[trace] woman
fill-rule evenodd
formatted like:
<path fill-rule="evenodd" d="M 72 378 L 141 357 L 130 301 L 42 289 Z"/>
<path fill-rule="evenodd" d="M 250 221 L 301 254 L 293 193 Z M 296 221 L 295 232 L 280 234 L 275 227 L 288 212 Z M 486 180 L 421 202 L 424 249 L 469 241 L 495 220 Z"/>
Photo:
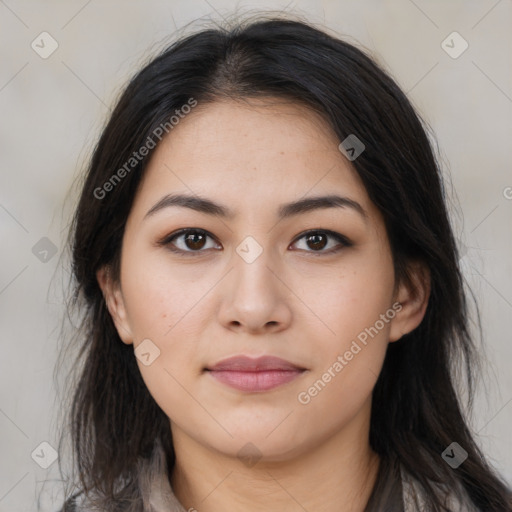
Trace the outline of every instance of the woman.
<path fill-rule="evenodd" d="M 270 19 L 241 23 L 236 28 L 204 30 L 178 40 L 147 65 L 131 80 L 118 102 L 91 158 L 71 232 L 76 304 L 83 312 L 80 378 L 72 402 L 70 425 L 81 491 L 62 510 L 143 511 L 293 511 L 511 511 L 510 490 L 489 465 L 474 441 L 455 390 L 454 369 L 463 362 L 470 391 L 476 361 L 455 242 L 448 218 L 439 169 L 420 118 L 396 83 L 362 51 L 300 20 Z"/>

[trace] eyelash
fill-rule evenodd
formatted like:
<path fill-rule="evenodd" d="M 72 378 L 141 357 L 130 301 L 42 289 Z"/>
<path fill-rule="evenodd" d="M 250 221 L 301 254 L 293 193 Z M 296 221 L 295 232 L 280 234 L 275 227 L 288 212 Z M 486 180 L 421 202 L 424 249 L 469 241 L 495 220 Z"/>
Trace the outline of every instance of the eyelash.
<path fill-rule="evenodd" d="M 184 250 L 176 248 L 172 243 L 174 240 L 183 235 L 190 234 L 201 234 L 216 240 L 208 231 L 196 228 L 183 228 L 165 237 L 165 238 L 158 242 L 158 245 L 163 246 L 179 256 L 195 256 L 208 251 L 203 249 L 197 250 Z M 325 255 L 330 255 L 339 252 L 344 248 L 352 246 L 354 244 L 348 239 L 339 233 L 325 229 L 316 229 L 314 230 L 310 230 L 300 234 L 292 243 L 293 244 L 302 239 L 315 234 L 323 234 L 336 240 L 341 245 L 333 249 L 333 248 L 326 251 L 322 250 L 317 251 L 311 250 L 304 250 L 308 253 L 312 253 L 315 257 Z"/>

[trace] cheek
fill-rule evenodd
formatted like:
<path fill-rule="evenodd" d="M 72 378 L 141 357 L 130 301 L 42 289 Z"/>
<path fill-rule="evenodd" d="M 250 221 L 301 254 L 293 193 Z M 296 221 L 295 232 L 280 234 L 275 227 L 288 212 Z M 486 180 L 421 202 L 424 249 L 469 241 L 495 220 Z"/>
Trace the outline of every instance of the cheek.
<path fill-rule="evenodd" d="M 139 369 L 149 391 L 163 410 L 168 413 L 174 407 L 178 408 L 190 406 L 190 396 L 184 390 L 191 378 L 196 376 L 202 368 L 201 359 L 198 354 L 197 343 L 204 328 L 205 319 L 209 317 L 206 309 L 209 305 L 207 293 L 215 284 L 215 276 L 198 278 L 197 273 L 191 266 L 187 269 L 176 265 L 172 266 L 163 254 L 137 253 L 136 246 L 127 251 L 121 267 L 121 281 L 128 322 L 134 336 L 135 350 L 144 340 L 149 340 L 155 345 L 148 345 L 157 355 L 148 366 L 137 358 Z"/>
<path fill-rule="evenodd" d="M 299 390 L 295 398 L 299 408 L 304 429 L 317 429 L 321 417 L 322 428 L 328 431 L 335 431 L 342 425 L 348 424 L 369 401 L 383 363 L 388 344 L 390 323 L 381 320 L 380 315 L 386 312 L 387 300 L 376 300 L 375 296 L 365 299 L 364 294 L 355 293 L 336 295 L 338 307 L 326 321 L 335 334 L 330 333 L 317 340 L 313 357 L 315 361 L 314 369 Z"/>
<path fill-rule="evenodd" d="M 321 313 L 313 320 L 318 326 L 315 345 L 315 370 L 302 388 L 302 399 L 298 397 L 298 402 L 319 412 L 324 408 L 337 404 L 332 411 L 334 421 L 340 421 L 340 417 L 355 411 L 365 402 L 370 395 L 381 369 L 389 340 L 389 330 L 396 311 L 391 307 L 394 279 L 391 257 L 381 254 L 379 258 L 370 253 L 367 257 L 353 258 L 341 271 L 331 273 L 328 279 L 322 279 L 323 285 L 315 293 L 313 287 L 303 288 L 311 290 L 304 296 L 304 302 L 313 310 Z"/>
<path fill-rule="evenodd" d="M 318 327 L 318 332 L 325 337 L 325 342 L 321 345 L 331 349 L 339 349 L 367 328 L 371 327 L 391 306 L 393 293 L 394 275 L 391 257 L 387 255 L 377 257 L 371 253 L 367 254 L 358 254 L 346 259 L 343 265 L 305 278 L 301 276 L 300 291 L 300 296 L 304 303 L 314 314 L 312 320 Z M 386 335 L 389 327 L 387 322 L 385 328 L 380 327 Z"/>
<path fill-rule="evenodd" d="M 206 276 L 199 277 L 196 271 L 190 266 L 172 264 L 163 251 L 148 252 L 140 250 L 135 246 L 132 250 L 127 249 L 127 255 L 122 263 L 121 272 L 121 279 L 128 320 L 137 341 L 147 338 L 158 340 L 163 344 L 167 344 L 172 341 L 174 333 L 192 324 L 200 317 L 200 312 L 205 302 L 201 300 L 215 284 L 215 280 Z"/>

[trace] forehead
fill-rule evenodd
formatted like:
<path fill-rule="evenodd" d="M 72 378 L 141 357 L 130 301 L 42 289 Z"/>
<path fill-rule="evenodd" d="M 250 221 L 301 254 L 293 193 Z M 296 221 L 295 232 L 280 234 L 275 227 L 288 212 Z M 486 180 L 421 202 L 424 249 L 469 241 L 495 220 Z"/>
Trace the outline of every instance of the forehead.
<path fill-rule="evenodd" d="M 230 204 L 237 211 L 254 204 L 264 209 L 266 201 L 284 203 L 308 195 L 338 193 L 355 198 L 370 207 L 364 186 L 354 168 L 338 149 L 339 141 L 329 124 L 316 112 L 301 105 L 269 98 L 246 101 L 221 101 L 197 106 L 179 121 L 157 147 L 146 169 L 135 206 L 141 203 L 147 208 L 151 207 L 150 202 L 172 191 L 193 193 L 216 198 L 221 202 Z"/>
<path fill-rule="evenodd" d="M 159 149 L 187 151 L 191 158 L 205 159 L 212 156 L 223 157 L 241 162 L 253 160 L 256 155 L 259 161 L 271 156 L 285 155 L 288 159 L 300 154 L 302 159 L 305 155 L 337 150 L 337 138 L 328 124 L 318 113 L 302 105 L 282 100 L 269 99 L 228 100 L 205 104 L 200 104 L 171 131 Z"/>

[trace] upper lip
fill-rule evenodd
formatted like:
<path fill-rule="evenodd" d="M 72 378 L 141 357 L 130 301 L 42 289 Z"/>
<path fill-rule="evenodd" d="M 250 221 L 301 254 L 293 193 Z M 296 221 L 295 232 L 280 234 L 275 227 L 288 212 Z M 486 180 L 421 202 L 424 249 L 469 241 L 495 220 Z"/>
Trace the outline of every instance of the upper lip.
<path fill-rule="evenodd" d="M 214 365 L 207 367 L 206 370 L 215 371 L 246 371 L 251 372 L 279 370 L 304 370 L 306 369 L 293 363 L 274 356 L 263 356 L 256 358 L 252 358 L 242 355 L 225 358 Z"/>

